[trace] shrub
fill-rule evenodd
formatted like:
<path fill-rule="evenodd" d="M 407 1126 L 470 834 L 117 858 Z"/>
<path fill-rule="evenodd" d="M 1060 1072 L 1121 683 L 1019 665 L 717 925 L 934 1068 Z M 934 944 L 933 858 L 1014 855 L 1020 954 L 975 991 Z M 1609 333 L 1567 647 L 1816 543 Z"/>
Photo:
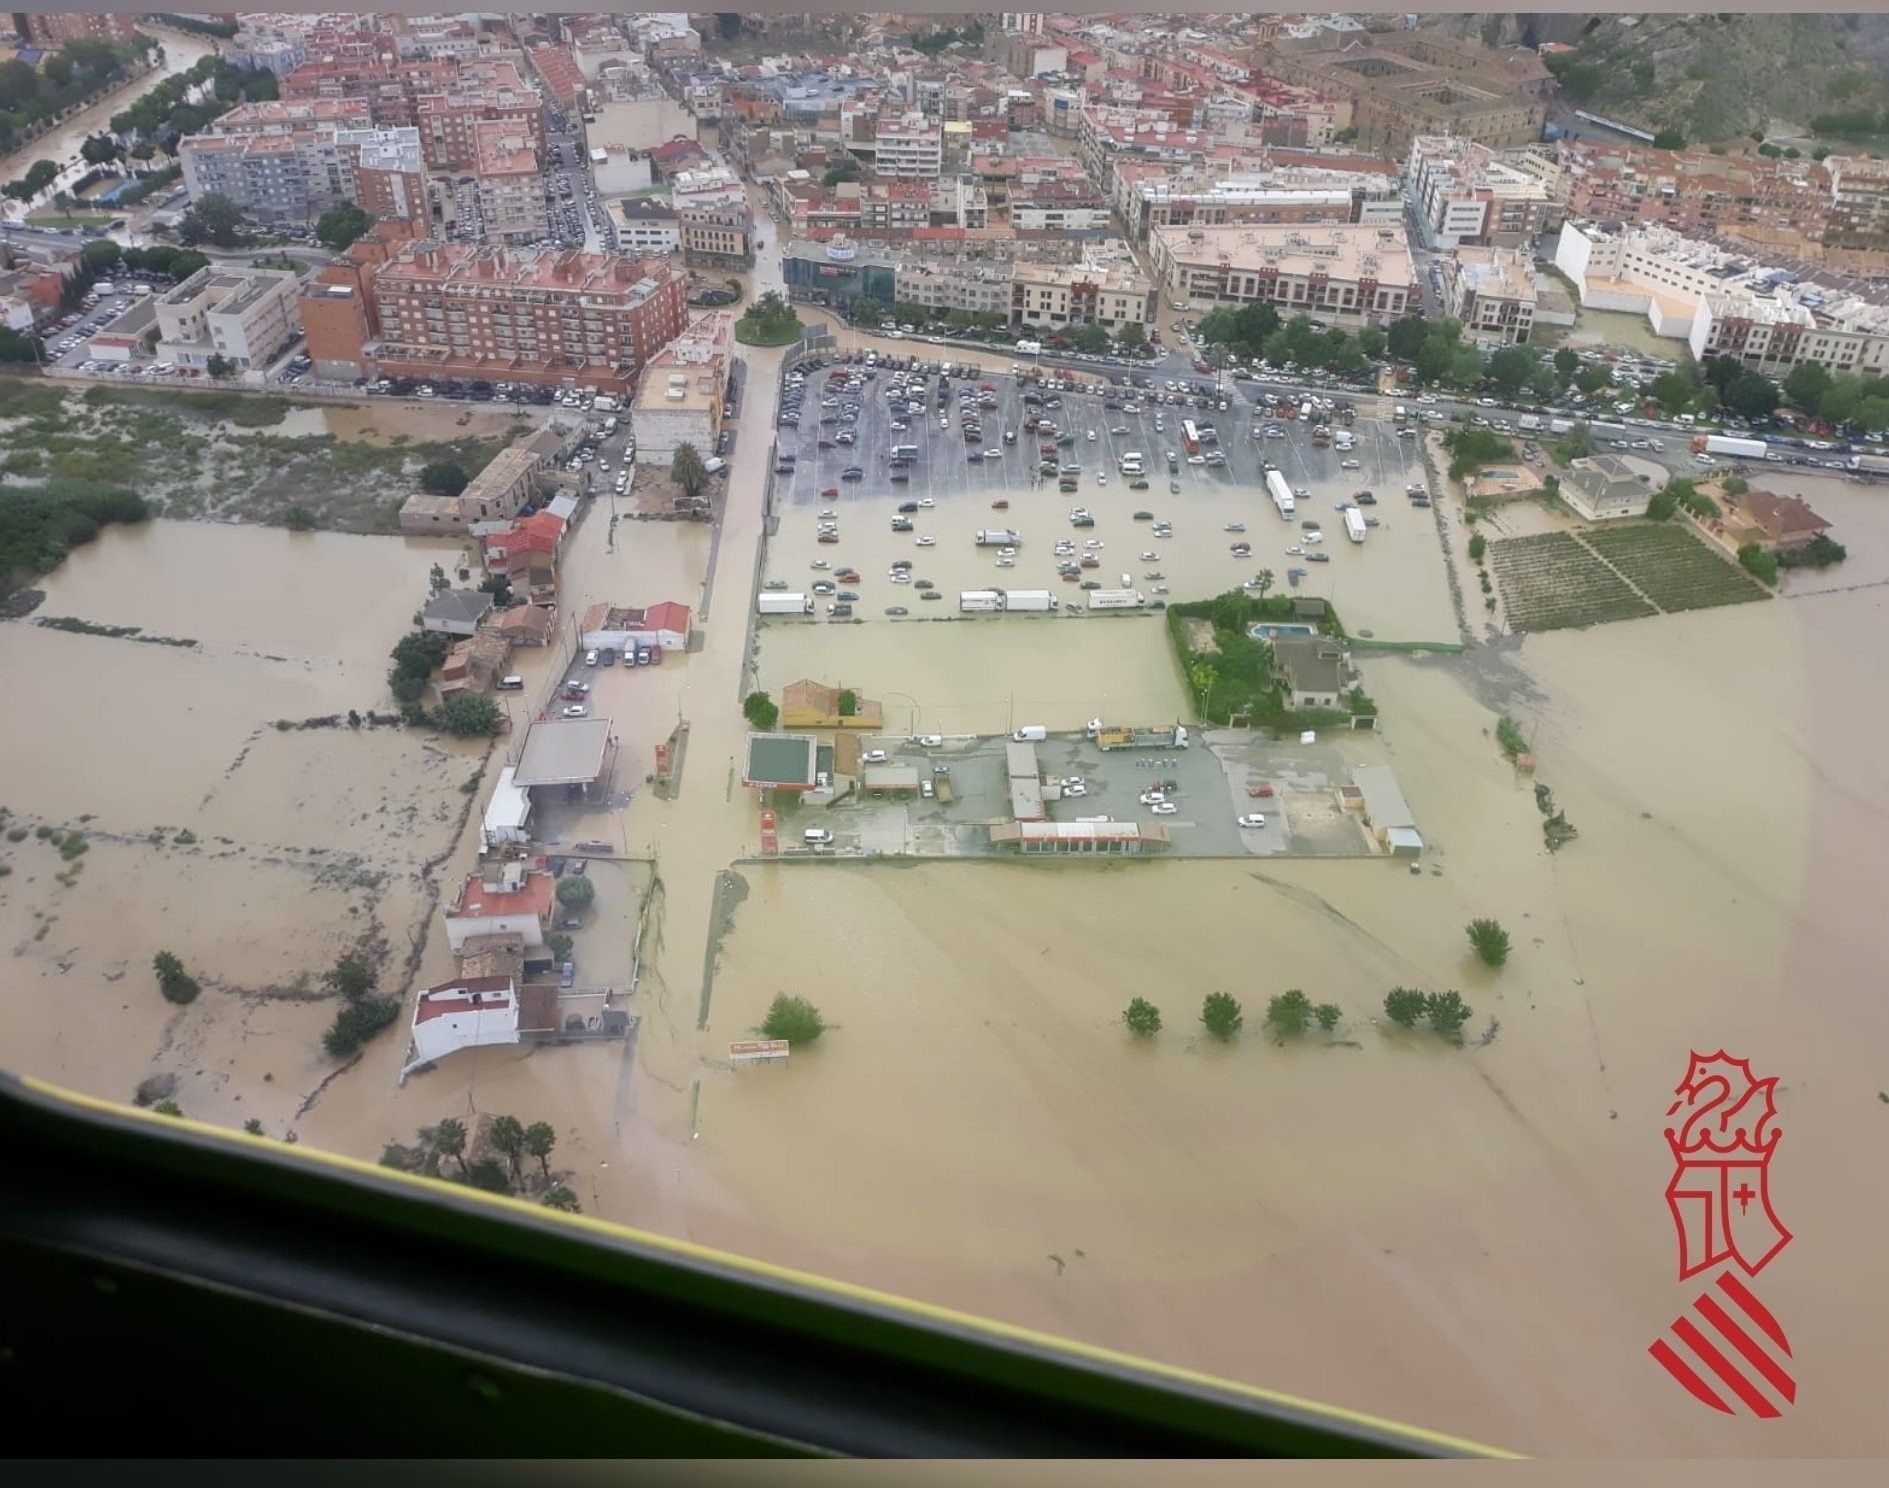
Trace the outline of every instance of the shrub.
<path fill-rule="evenodd" d="M 779 710 L 766 692 L 757 691 L 749 694 L 743 702 L 743 714 L 755 729 L 762 732 L 772 731 L 778 721 Z"/>
<path fill-rule="evenodd" d="M 1478 533 L 1471 536 L 1468 546 L 1468 554 L 1471 560 L 1479 563 L 1483 560 L 1487 547 L 1487 541 L 1482 534 Z"/>
<path fill-rule="evenodd" d="M 1271 998 L 1266 1015 L 1266 1023 L 1284 1038 L 1303 1034 L 1314 1015 L 1314 1008 L 1301 990 L 1293 989 Z"/>
<path fill-rule="evenodd" d="M 161 951 L 154 956 L 153 967 L 157 975 L 161 994 L 169 1001 L 178 1005 L 186 1005 L 194 1001 L 201 991 L 198 982 L 187 974 L 180 959 L 168 951 Z"/>
<path fill-rule="evenodd" d="M 560 905 L 568 909 L 581 910 L 593 904 L 596 896 L 595 885 L 587 875 L 569 875 L 559 880 L 556 891 L 556 897 Z"/>
<path fill-rule="evenodd" d="M 1520 728 L 1510 716 L 1502 715 L 1498 720 L 1496 731 L 1497 741 L 1505 757 L 1512 760 L 1527 750 L 1527 741 Z"/>
<path fill-rule="evenodd" d="M 1768 586 L 1776 586 L 1779 575 L 1779 561 L 1775 554 L 1755 543 L 1747 543 L 1738 548 L 1738 561 L 1743 568 Z"/>
<path fill-rule="evenodd" d="M 1493 918 L 1476 918 L 1466 926 L 1466 933 L 1475 954 L 1486 965 L 1493 968 L 1500 967 L 1505 963 L 1510 951 L 1510 936 Z"/>
<path fill-rule="evenodd" d="M 1243 1023 L 1243 1010 L 1239 1002 L 1229 993 L 1218 991 L 1209 994 L 1204 998 L 1201 1019 L 1210 1035 L 1217 1039 L 1228 1040 L 1238 1033 Z"/>
<path fill-rule="evenodd" d="M 1452 991 L 1428 994 L 1425 1001 L 1425 1013 L 1433 1030 L 1447 1037 L 1459 1039 L 1462 1026 L 1466 1023 L 1473 1010 L 1464 1002 L 1459 993 Z"/>
<path fill-rule="evenodd" d="M 337 1059 L 350 1057 L 379 1033 L 394 1022 L 399 1012 L 399 1004 L 390 998 L 364 998 L 348 1004 L 338 1012 L 331 1027 L 323 1036 L 323 1045 L 329 1055 Z"/>
<path fill-rule="evenodd" d="M 821 1036 L 826 1026 L 817 1008 L 806 999 L 782 993 L 773 999 L 760 1031 L 765 1038 L 786 1040 L 791 1044 L 810 1044 Z"/>
<path fill-rule="evenodd" d="M 1416 989 L 1395 988 L 1386 996 L 1384 1007 L 1386 1016 L 1393 1022 L 1403 1027 L 1413 1027 L 1418 1018 L 1424 1014 L 1426 1007 L 1426 995 Z"/>
<path fill-rule="evenodd" d="M 1141 1037 L 1150 1037 L 1159 1032 L 1162 1025 L 1161 1015 L 1157 1007 L 1142 997 L 1134 997 L 1122 1015 L 1123 1021 L 1132 1033 Z"/>

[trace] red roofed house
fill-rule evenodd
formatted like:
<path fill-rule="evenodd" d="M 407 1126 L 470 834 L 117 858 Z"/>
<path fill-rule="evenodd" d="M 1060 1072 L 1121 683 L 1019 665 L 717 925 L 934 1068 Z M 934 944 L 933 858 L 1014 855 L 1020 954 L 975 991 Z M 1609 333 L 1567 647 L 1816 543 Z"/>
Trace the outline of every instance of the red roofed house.
<path fill-rule="evenodd" d="M 1799 497 L 1752 489 L 1740 495 L 1723 497 L 1725 512 L 1722 522 L 1725 539 L 1735 548 L 1751 542 L 1773 551 L 1789 551 L 1807 546 L 1828 531 L 1831 525 Z"/>
<path fill-rule="evenodd" d="M 555 911 L 555 875 L 516 862 L 488 865 L 483 871 L 469 874 L 455 902 L 443 907 L 449 944 L 456 955 L 471 937 L 515 934 L 526 947 L 541 947 Z"/>
<path fill-rule="evenodd" d="M 488 573 L 505 575 L 515 590 L 526 593 L 535 600 L 541 595 L 554 594 L 556 585 L 556 560 L 566 525 L 563 519 L 549 512 L 539 512 L 517 520 L 506 531 L 486 536 L 483 541 L 484 564 Z"/>
<path fill-rule="evenodd" d="M 629 645 L 659 645 L 665 650 L 685 650 L 688 643 L 690 612 L 688 606 L 675 602 L 664 602 L 641 609 L 595 604 L 586 611 L 579 642 L 585 649 L 609 649 L 621 652 Z"/>
<path fill-rule="evenodd" d="M 462 1049 L 487 1045 L 506 1045 L 519 1043 L 519 1006 L 513 979 L 507 976 L 461 977 L 423 990 L 418 994 L 412 1022 L 412 1057 L 409 1067 L 431 1062 Z"/>

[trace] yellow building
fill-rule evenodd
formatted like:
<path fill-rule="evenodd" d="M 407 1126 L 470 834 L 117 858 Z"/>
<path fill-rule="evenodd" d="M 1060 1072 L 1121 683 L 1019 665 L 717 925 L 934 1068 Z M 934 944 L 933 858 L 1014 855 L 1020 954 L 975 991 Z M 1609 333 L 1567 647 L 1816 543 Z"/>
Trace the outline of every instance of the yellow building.
<path fill-rule="evenodd" d="M 829 686 L 807 679 L 801 679 L 784 687 L 779 725 L 782 729 L 839 728 L 877 730 L 883 727 L 882 706 L 879 702 L 854 695 L 852 712 L 841 713 L 841 696 L 847 689 Z"/>

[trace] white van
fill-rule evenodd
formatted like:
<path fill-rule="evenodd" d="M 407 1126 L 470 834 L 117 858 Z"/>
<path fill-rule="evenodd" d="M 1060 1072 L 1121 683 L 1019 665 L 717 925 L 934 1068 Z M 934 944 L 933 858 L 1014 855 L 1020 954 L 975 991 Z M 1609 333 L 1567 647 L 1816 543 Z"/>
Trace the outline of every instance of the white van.
<path fill-rule="evenodd" d="M 1015 730 L 1012 737 L 1015 742 L 1044 742 L 1047 738 L 1047 730 L 1045 726 L 1039 725 L 1026 725 Z"/>
<path fill-rule="evenodd" d="M 497 690 L 522 690 L 525 684 L 524 679 L 521 675 L 514 674 L 500 678 L 496 684 Z"/>
<path fill-rule="evenodd" d="M 833 834 L 829 829 L 818 827 L 805 829 L 803 836 L 803 842 L 808 846 L 814 847 L 831 845 L 834 840 Z"/>

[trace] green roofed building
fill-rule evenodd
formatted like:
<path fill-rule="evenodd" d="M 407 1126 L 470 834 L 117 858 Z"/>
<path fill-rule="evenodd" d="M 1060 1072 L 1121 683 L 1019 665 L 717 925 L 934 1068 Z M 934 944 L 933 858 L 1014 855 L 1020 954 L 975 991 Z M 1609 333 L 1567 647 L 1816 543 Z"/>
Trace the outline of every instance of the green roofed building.
<path fill-rule="evenodd" d="M 744 785 L 765 789 L 801 792 L 812 791 L 820 785 L 821 762 L 819 742 L 810 735 L 771 733 L 750 733 L 748 743 L 747 759 L 743 779 Z M 829 750 L 828 772 L 831 767 Z"/>

